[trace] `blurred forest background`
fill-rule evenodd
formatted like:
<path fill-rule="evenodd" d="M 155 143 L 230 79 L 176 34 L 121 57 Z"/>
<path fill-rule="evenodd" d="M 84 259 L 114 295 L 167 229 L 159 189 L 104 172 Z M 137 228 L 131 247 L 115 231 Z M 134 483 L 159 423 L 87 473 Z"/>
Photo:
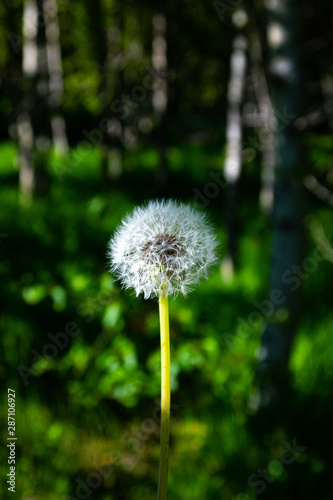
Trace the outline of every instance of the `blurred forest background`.
<path fill-rule="evenodd" d="M 187 297 L 171 301 L 172 415 L 170 454 L 169 499 L 177 500 L 332 499 L 333 398 L 332 225 L 333 187 L 333 10 L 329 1 L 253 0 L 133 2 L 129 0 L 3 0 L 0 5 L 0 169 L 1 383 L 4 389 L 0 422 L 7 422 L 7 387 L 16 390 L 17 447 L 16 494 L 8 492 L 4 478 L 0 485 L 1 497 L 35 500 L 95 499 L 100 500 L 146 500 L 155 498 L 158 472 L 160 370 L 158 304 L 122 291 L 107 269 L 106 244 L 127 211 L 149 199 L 164 196 L 195 203 L 199 210 L 206 210 L 213 221 L 220 241 L 220 262 L 212 276 Z M 0 454 L 3 479 L 8 472 L 5 424 Z"/>

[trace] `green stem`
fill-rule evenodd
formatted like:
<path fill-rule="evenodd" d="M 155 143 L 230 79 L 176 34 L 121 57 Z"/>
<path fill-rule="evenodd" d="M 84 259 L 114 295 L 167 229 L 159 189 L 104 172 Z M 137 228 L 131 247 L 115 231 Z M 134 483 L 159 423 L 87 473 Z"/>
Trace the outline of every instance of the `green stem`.
<path fill-rule="evenodd" d="M 169 315 L 168 298 L 160 294 L 159 299 L 160 330 L 161 352 L 161 425 L 160 454 L 159 477 L 157 500 L 166 500 L 167 496 L 168 464 L 169 440 L 170 414 L 170 346 L 169 323 Z"/>

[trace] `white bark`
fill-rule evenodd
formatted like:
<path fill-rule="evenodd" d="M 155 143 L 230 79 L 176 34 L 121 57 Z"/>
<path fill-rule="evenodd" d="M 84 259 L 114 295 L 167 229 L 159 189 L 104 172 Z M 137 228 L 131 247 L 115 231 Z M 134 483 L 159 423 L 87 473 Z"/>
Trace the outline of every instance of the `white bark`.
<path fill-rule="evenodd" d="M 51 117 L 51 122 L 53 141 L 55 152 L 60 155 L 65 155 L 68 151 L 68 145 L 65 122 L 61 112 L 61 108 L 63 101 L 63 74 L 61 50 L 59 35 L 60 35 L 59 28 L 58 11 L 57 0 L 44 0 L 44 13 L 46 25 L 46 42 L 47 58 L 49 77 L 49 93 L 50 91 L 49 103 L 52 110 Z"/>
<path fill-rule="evenodd" d="M 152 20 L 153 28 L 152 55 L 152 65 L 158 74 L 159 73 L 165 74 L 167 70 L 167 48 L 166 35 L 167 23 L 165 15 L 160 13 L 154 15 Z M 166 111 L 168 102 L 167 89 L 167 82 L 165 78 L 162 78 L 155 81 L 153 90 L 152 99 L 153 109 L 157 115 L 161 115 Z"/>
<path fill-rule="evenodd" d="M 23 48 L 22 61 L 23 73 L 28 77 L 35 77 L 37 70 L 37 58 L 38 54 L 37 45 L 38 17 L 37 6 L 35 0 L 28 0 L 24 3 L 23 18 Z"/>
<path fill-rule="evenodd" d="M 247 42 L 245 36 L 239 35 L 234 39 L 233 50 L 230 66 L 230 77 L 228 89 L 228 108 L 226 129 L 226 157 L 224 167 L 224 174 L 225 178 L 228 183 L 235 183 L 239 178 L 241 173 L 242 159 L 242 124 L 241 109 L 246 71 L 246 54 Z"/>
<path fill-rule="evenodd" d="M 276 159 L 276 143 L 275 139 L 276 121 L 274 114 L 265 74 L 263 68 L 261 48 L 258 37 L 251 46 L 250 54 L 251 58 L 251 70 L 254 90 L 259 109 L 260 121 L 258 122 L 260 146 L 262 157 L 261 186 L 259 199 L 261 208 L 266 215 L 269 215 L 272 211 L 274 199 L 274 171 Z"/>
<path fill-rule="evenodd" d="M 29 205 L 32 199 L 32 195 L 34 190 L 34 180 L 33 157 L 33 147 L 34 141 L 33 132 L 30 120 L 30 117 L 28 113 L 21 113 L 17 119 L 17 131 L 19 143 L 19 160 L 20 164 L 19 177 L 19 197 L 21 205 Z"/>
<path fill-rule="evenodd" d="M 168 98 L 168 82 L 165 76 L 167 73 L 168 64 L 167 57 L 167 20 L 164 13 L 159 12 L 154 15 L 152 19 L 152 26 L 153 30 L 152 37 L 152 66 L 154 71 L 158 74 L 164 75 L 162 78 L 155 79 L 152 92 L 152 104 L 155 121 L 158 128 L 160 157 L 159 167 L 156 175 L 157 187 L 157 194 L 160 196 L 165 196 L 168 175 L 167 158 L 167 136 L 167 120 Z"/>
<path fill-rule="evenodd" d="M 45 39 L 45 26 L 43 4 L 40 0 L 28 0 L 24 3 L 23 14 L 23 33 L 22 66 L 24 89 L 23 111 L 18 118 L 18 133 L 21 163 L 20 167 L 19 188 L 22 200 L 31 200 L 33 192 L 46 193 L 48 185 L 48 177 L 46 167 L 51 140 L 51 130 L 48 98 L 49 94 L 47 55 Z"/>
<path fill-rule="evenodd" d="M 226 155 L 224 165 L 224 176 L 227 182 L 226 193 L 226 214 L 228 238 L 228 254 L 223 260 L 221 264 L 221 275 L 224 280 L 228 282 L 232 280 L 234 274 L 237 240 L 235 211 L 237 182 L 241 174 L 242 162 L 242 106 L 243 96 L 246 74 L 247 61 L 246 57 L 247 41 L 245 37 L 241 35 L 237 35 L 234 41 L 230 64 L 230 75 L 228 87 L 228 106 L 226 126 Z"/>
<path fill-rule="evenodd" d="M 34 189 L 34 165 L 33 158 L 34 136 L 30 114 L 26 112 L 20 114 L 17 119 L 17 129 L 19 145 L 20 173 L 19 171 L 19 186 L 20 200 L 22 204 L 30 204 Z M 34 78 L 37 72 L 38 58 L 37 40 L 38 24 L 38 17 L 37 6 L 35 0 L 27 0 L 24 4 L 23 17 L 23 36 L 22 59 L 22 69 L 24 78 L 27 80 Z"/>

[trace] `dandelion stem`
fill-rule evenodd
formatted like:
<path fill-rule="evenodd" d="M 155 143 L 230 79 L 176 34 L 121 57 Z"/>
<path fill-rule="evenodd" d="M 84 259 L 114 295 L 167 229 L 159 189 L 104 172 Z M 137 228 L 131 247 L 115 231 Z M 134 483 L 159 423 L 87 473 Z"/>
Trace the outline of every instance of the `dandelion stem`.
<path fill-rule="evenodd" d="M 159 476 L 157 500 L 166 500 L 167 496 L 168 464 L 169 442 L 170 412 L 170 347 L 169 324 L 169 315 L 168 296 L 163 296 L 160 292 L 159 299 L 160 333 L 161 349 L 161 426 L 160 449 L 160 455 Z"/>

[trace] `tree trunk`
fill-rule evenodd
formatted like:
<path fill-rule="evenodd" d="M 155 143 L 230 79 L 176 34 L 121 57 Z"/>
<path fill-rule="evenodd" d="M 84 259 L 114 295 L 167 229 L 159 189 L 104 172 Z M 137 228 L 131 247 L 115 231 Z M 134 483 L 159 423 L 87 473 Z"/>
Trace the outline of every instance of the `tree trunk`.
<path fill-rule="evenodd" d="M 17 127 L 19 146 L 20 169 L 19 178 L 19 184 L 20 200 L 22 204 L 29 204 L 32 198 L 34 189 L 34 165 L 33 158 L 34 136 L 27 100 L 31 99 L 30 95 L 25 97 L 24 107 L 26 112 L 20 113 L 17 119 Z M 35 0 L 28 0 L 24 3 L 23 20 L 23 28 L 22 69 L 25 82 L 25 89 L 27 93 L 31 86 L 30 82 L 35 76 L 37 72 L 37 47 L 38 15 L 37 6 Z"/>
<path fill-rule="evenodd" d="M 234 272 L 237 249 L 236 211 L 236 203 L 237 183 L 241 174 L 242 158 L 242 117 L 241 110 L 246 72 L 246 53 L 247 43 L 246 38 L 242 35 L 237 35 L 234 41 L 230 65 L 230 76 L 228 88 L 228 107 L 226 129 L 226 156 L 224 166 L 224 176 L 227 183 L 226 192 L 226 214 L 228 238 L 228 255 L 224 260 L 222 264 L 222 274 L 226 278 L 231 279 Z"/>
<path fill-rule="evenodd" d="M 21 165 L 19 179 L 20 199 L 23 204 L 29 204 L 34 193 L 43 194 L 47 193 L 49 181 L 46 168 L 51 140 L 51 131 L 48 95 L 49 90 L 44 11 L 44 3 L 38 0 L 27 0 L 24 5 L 23 20 L 23 49 L 22 66 L 24 81 L 25 93 L 23 105 L 24 112 L 18 116 L 18 133 Z"/>
<path fill-rule="evenodd" d="M 44 6 L 46 29 L 46 39 L 47 57 L 49 77 L 49 102 L 51 110 L 51 122 L 53 141 L 56 154 L 63 156 L 68 153 L 68 145 L 65 122 L 62 114 L 63 94 L 63 73 L 61 51 L 59 36 L 59 32 L 58 9 L 57 0 L 45 0 Z"/>
<path fill-rule="evenodd" d="M 152 101 L 154 121 L 157 126 L 158 136 L 158 145 L 160 152 L 160 161 L 157 173 L 157 190 L 160 197 L 165 195 L 168 175 L 167 162 L 167 122 L 168 100 L 168 83 L 166 78 L 161 78 L 155 81 L 152 94 Z M 166 74 L 168 65 L 167 60 L 167 20 L 164 13 L 160 12 L 154 15 L 152 21 L 153 30 L 152 49 L 152 66 L 157 74 Z"/>
<path fill-rule="evenodd" d="M 108 29 L 107 40 L 107 57 L 106 68 L 107 74 L 112 75 L 112 79 L 107 86 L 110 90 L 112 87 L 115 95 L 120 96 L 124 88 L 124 58 L 122 38 L 124 28 L 122 7 L 120 6 L 113 26 Z M 107 177 L 111 179 L 115 179 L 121 176 L 123 169 L 123 145 L 124 125 L 118 117 L 113 116 L 110 122 L 106 139 L 107 154 L 106 165 Z"/>
<path fill-rule="evenodd" d="M 34 189 L 34 171 L 33 154 L 34 138 L 29 113 L 20 113 L 17 118 L 17 132 L 19 143 L 19 160 L 20 164 L 19 177 L 19 197 L 21 205 L 28 205 L 31 203 Z"/>
<path fill-rule="evenodd" d="M 7 36 L 11 51 L 7 66 L 7 76 L 3 70 L 1 85 L 2 89 L 11 96 L 11 108 L 9 114 L 9 124 L 8 131 L 10 136 L 17 141 L 18 137 L 18 123 L 17 119 L 22 110 L 21 108 L 22 98 L 22 37 L 18 35 L 22 29 L 22 10 L 20 5 L 11 6 L 6 8 L 6 17 L 2 20 L 8 31 Z"/>
<path fill-rule="evenodd" d="M 103 138 L 100 145 L 102 161 L 101 164 L 101 178 L 103 183 L 119 177 L 122 172 L 123 150 L 122 140 L 123 138 L 123 125 L 120 119 L 116 116 L 111 116 L 109 112 L 110 102 L 110 96 L 120 96 L 124 87 L 123 75 L 124 55 L 122 48 L 123 16 L 123 6 L 119 4 L 118 8 L 110 20 L 111 26 L 108 26 L 105 20 L 105 13 L 102 2 L 98 1 L 92 8 L 93 27 L 98 35 L 96 39 L 97 49 L 97 55 L 100 69 L 101 77 L 99 93 L 101 106 L 101 114 L 99 119 L 108 119 L 107 133 L 103 133 Z"/>
<path fill-rule="evenodd" d="M 257 124 L 260 144 L 262 166 L 261 175 L 261 188 L 259 200 L 262 211 L 267 215 L 271 214 L 273 208 L 274 196 L 274 171 L 276 160 L 276 154 L 275 133 L 276 121 L 269 92 L 265 74 L 263 67 L 262 52 L 259 38 L 255 37 L 251 45 L 250 51 L 252 80 L 255 94 L 258 105 L 260 122 Z"/>
<path fill-rule="evenodd" d="M 295 336 L 298 322 L 300 299 L 300 287 L 302 278 L 303 234 L 303 195 L 302 182 L 304 163 L 302 137 L 288 116 L 299 116 L 303 102 L 302 93 L 302 67 L 300 59 L 302 46 L 298 30 L 301 16 L 300 9 L 293 0 L 282 0 L 278 3 L 272 0 L 267 4 L 269 21 L 267 36 L 270 52 L 270 64 L 272 99 L 278 124 L 276 131 L 277 154 L 274 189 L 273 230 L 271 274 L 271 291 L 269 300 L 261 305 L 262 314 L 268 322 L 263 334 L 258 365 L 258 374 L 261 396 L 259 400 L 260 407 L 279 401 L 288 386 L 288 365 L 292 342 Z M 284 118 L 281 122 L 281 114 Z"/>

